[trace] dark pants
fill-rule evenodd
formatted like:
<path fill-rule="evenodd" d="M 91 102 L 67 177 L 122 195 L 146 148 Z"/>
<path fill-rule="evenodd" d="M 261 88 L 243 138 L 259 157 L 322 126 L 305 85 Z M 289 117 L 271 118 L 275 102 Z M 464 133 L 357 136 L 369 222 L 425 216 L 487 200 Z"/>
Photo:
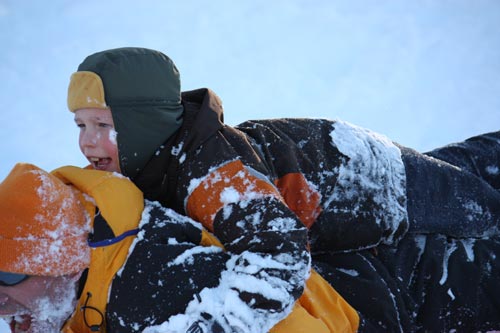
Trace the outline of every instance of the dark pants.
<path fill-rule="evenodd" d="M 358 311 L 361 321 L 360 333 L 386 332 L 454 332 L 458 333 L 483 332 L 500 328 L 500 240 L 498 236 L 487 239 L 466 239 L 462 240 L 450 239 L 441 235 L 420 235 L 408 234 L 397 247 L 381 245 L 374 250 L 365 250 L 348 253 L 324 254 L 313 256 L 313 267 Z"/>
<path fill-rule="evenodd" d="M 500 329 L 500 238 L 499 234 L 500 208 L 500 131 L 479 136 L 423 154 L 400 146 L 406 171 L 409 229 L 399 244 L 392 246 L 380 245 L 372 249 L 342 253 L 325 252 L 313 254 L 313 265 L 360 314 L 361 322 L 360 332 L 473 332 Z"/>
<path fill-rule="evenodd" d="M 437 233 L 456 238 L 490 236 L 498 233 L 500 214 L 500 131 L 475 137 L 460 143 L 448 145 L 425 154 L 420 154 L 410 149 L 401 147 L 403 161 L 405 165 L 407 188 L 407 208 L 410 225 L 409 232 L 430 234 Z"/>

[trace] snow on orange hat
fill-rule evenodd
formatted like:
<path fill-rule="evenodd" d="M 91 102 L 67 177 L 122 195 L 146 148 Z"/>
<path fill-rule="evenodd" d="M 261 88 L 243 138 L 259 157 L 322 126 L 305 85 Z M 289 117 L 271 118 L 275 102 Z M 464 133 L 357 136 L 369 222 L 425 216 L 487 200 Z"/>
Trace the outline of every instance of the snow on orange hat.
<path fill-rule="evenodd" d="M 90 219 L 83 205 L 83 195 L 76 189 L 64 183 L 54 176 L 31 164 L 18 163 L 0 185 L 0 271 L 32 275 L 51 276 L 59 276 L 78 272 L 89 266 L 90 258 L 90 250 L 87 244 L 87 236 L 90 229 Z"/>

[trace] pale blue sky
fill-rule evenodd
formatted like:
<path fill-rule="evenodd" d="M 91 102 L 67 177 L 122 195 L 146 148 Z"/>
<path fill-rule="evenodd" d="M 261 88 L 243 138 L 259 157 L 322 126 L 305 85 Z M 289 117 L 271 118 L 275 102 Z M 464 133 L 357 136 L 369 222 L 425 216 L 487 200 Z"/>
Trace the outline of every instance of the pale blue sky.
<path fill-rule="evenodd" d="M 127 0 L 0 0 L 0 76 L 2 80 L 0 117 L 3 127 L 0 133 L 0 180 L 4 178 L 16 162 L 31 162 L 47 170 L 69 164 L 85 166 L 77 145 L 77 129 L 66 107 L 66 90 L 70 75 L 87 54 L 105 49 L 126 46 L 140 46 L 161 50 L 175 60 L 180 71 L 184 90 L 206 87 L 213 89 L 224 101 L 226 123 L 233 125 L 248 119 L 283 117 L 314 117 L 339 118 L 379 132 L 404 145 L 423 151 L 477 134 L 500 129 L 500 1 L 494 0 L 344 0 L 214 0 L 208 1 L 182 0 L 145 1 Z"/>

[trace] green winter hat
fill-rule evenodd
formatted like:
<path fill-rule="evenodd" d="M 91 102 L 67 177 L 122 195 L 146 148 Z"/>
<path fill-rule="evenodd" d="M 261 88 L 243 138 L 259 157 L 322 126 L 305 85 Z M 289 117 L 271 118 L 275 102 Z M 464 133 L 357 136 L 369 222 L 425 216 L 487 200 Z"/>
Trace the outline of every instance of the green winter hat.
<path fill-rule="evenodd" d="M 133 178 L 138 174 L 159 148 L 168 138 L 178 130 L 182 123 L 183 108 L 181 101 L 180 79 L 178 70 L 172 60 L 164 54 L 158 51 L 142 48 L 117 48 L 96 53 L 87 57 L 80 65 L 77 72 L 72 75 L 68 91 L 68 107 L 73 112 L 82 108 L 110 108 L 116 130 L 121 172 L 128 177 Z"/>

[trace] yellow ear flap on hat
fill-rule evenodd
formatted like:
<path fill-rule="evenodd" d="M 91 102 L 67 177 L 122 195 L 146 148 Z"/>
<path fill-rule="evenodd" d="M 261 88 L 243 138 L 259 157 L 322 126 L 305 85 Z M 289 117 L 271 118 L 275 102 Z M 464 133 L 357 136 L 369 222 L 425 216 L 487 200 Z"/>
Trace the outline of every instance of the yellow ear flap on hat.
<path fill-rule="evenodd" d="M 72 74 L 68 90 L 67 104 L 70 111 L 74 112 L 79 109 L 88 108 L 93 108 L 106 109 L 109 107 L 106 105 L 104 87 L 101 78 L 95 73 L 88 71 L 79 71 Z"/>

